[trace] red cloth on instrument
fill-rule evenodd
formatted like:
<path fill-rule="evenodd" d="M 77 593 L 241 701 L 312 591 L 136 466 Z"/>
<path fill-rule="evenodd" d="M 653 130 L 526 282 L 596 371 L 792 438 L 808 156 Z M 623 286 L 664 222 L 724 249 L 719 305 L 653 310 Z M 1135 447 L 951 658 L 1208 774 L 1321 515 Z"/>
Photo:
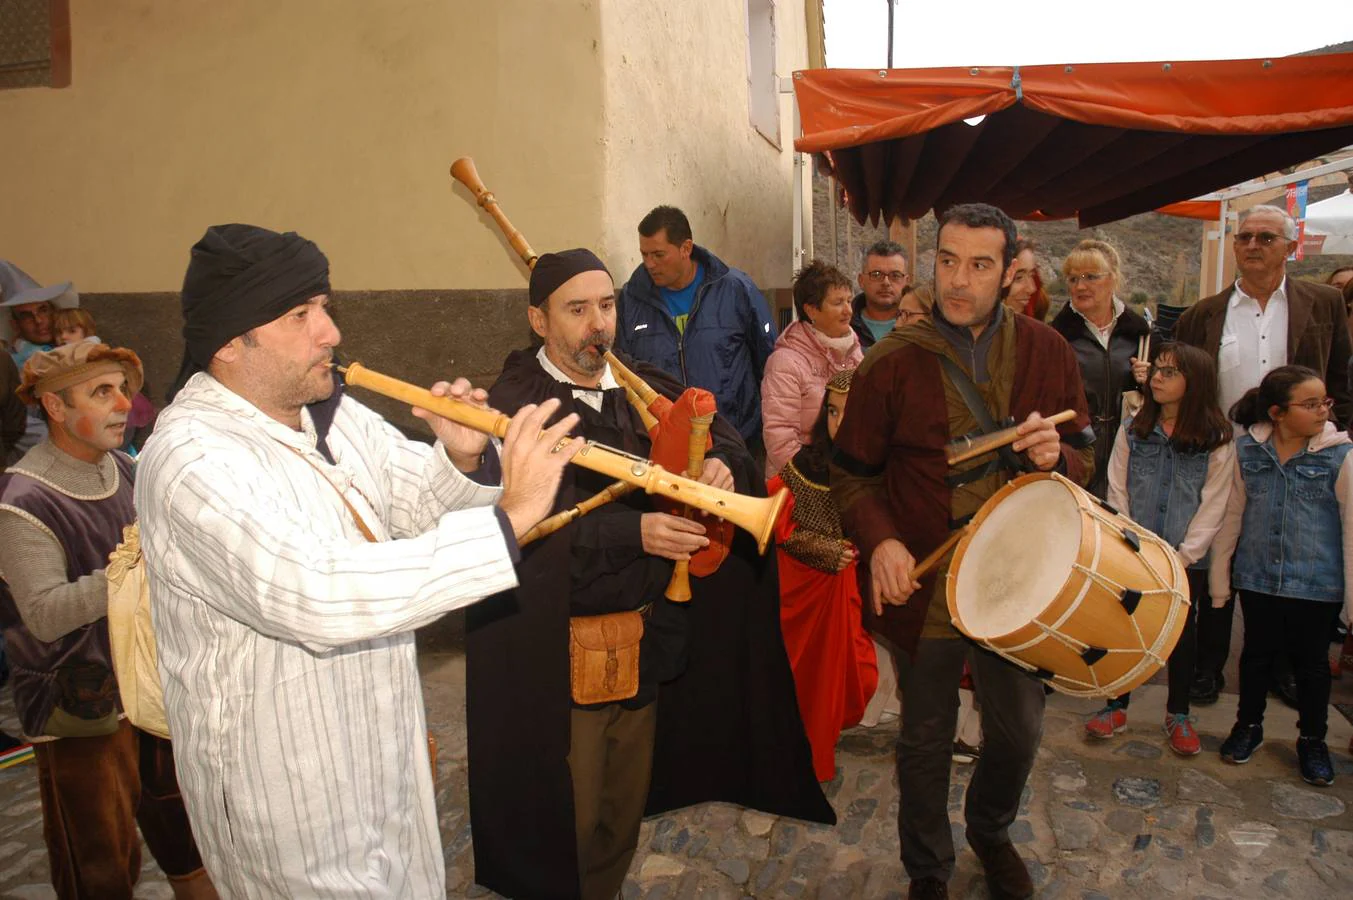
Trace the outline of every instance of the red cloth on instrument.
<path fill-rule="evenodd" d="M 652 441 L 651 460 L 667 470 L 684 476 L 688 467 L 691 418 L 716 413 L 716 401 L 712 393 L 701 388 L 689 387 L 674 402 L 660 396 L 649 406 L 649 411 L 659 420 L 656 428 L 649 430 Z M 692 556 L 689 566 L 690 575 L 703 577 L 713 573 L 728 555 L 733 536 L 733 526 L 724 521 L 708 517 L 698 517 L 699 521 L 706 527 L 706 536 L 710 541 L 709 545 Z M 663 504 L 667 511 L 679 514 L 685 510 L 683 504 Z M 706 438 L 706 451 L 712 447 L 712 439 Z"/>
<path fill-rule="evenodd" d="M 878 685 L 877 661 L 872 639 L 864 629 L 856 563 L 833 575 L 806 565 L 783 551 L 777 552 L 781 598 L 780 615 L 783 640 L 793 674 L 802 719 L 810 743 L 816 777 L 821 783 L 835 778 L 835 749 L 841 730 L 858 724 Z M 776 542 L 786 540 L 797 527 L 792 520 L 793 498 L 791 493 L 776 524 Z M 786 485 L 778 475 L 769 481 L 766 489 L 772 495 Z"/>

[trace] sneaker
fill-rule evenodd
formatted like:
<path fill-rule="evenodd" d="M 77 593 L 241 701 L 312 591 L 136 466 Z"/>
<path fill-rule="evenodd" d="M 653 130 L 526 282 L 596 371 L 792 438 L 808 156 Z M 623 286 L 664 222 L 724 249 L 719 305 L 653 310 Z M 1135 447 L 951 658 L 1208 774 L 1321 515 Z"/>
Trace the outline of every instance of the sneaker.
<path fill-rule="evenodd" d="M 961 764 L 971 764 L 976 762 L 980 758 L 981 750 L 980 746 L 975 746 L 968 744 L 961 740 L 955 740 L 952 752 L 952 756 L 953 762 Z"/>
<path fill-rule="evenodd" d="M 1127 718 L 1125 709 L 1115 703 L 1111 703 L 1091 717 L 1085 724 L 1085 729 L 1088 736 L 1100 739 L 1109 739 L 1126 729 Z"/>
<path fill-rule="evenodd" d="M 1225 684 L 1224 676 L 1219 673 L 1198 672 L 1190 689 L 1189 699 L 1192 705 L 1210 705 L 1216 703 Z"/>
<path fill-rule="evenodd" d="M 1181 756 L 1188 756 L 1197 755 L 1201 749 L 1200 738 L 1192 725 L 1190 717 L 1187 713 L 1181 714 L 1171 714 L 1167 713 L 1163 727 L 1168 739 L 1169 746 L 1172 751 Z"/>
<path fill-rule="evenodd" d="M 1305 782 L 1316 786 L 1330 786 L 1334 780 L 1334 773 L 1328 747 L 1323 739 L 1300 737 L 1297 742 L 1297 751 L 1300 774 Z"/>
<path fill-rule="evenodd" d="M 1243 764 L 1249 761 L 1254 752 L 1263 745 L 1263 732 L 1262 725 L 1245 725 L 1237 723 L 1221 746 L 1219 751 L 1221 758 L 1225 761 L 1236 764 Z"/>
<path fill-rule="evenodd" d="M 947 882 L 937 878 L 922 878 L 912 880 L 909 885 L 908 894 L 909 900 L 948 900 Z"/>
<path fill-rule="evenodd" d="M 26 742 L 13 737 L 4 731 L 0 731 L 0 753 L 4 753 L 22 746 L 26 746 Z"/>

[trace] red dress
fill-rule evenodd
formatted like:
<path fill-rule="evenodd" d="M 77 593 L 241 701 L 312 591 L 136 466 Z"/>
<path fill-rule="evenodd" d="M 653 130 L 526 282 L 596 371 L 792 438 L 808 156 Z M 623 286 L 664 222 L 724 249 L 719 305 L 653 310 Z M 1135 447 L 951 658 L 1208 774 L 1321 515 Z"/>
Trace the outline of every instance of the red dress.
<path fill-rule="evenodd" d="M 839 516 L 824 477 L 816 481 L 805 476 L 797 466 L 799 456 L 767 483 L 772 494 L 782 486 L 789 488 L 792 495 L 776 525 L 780 582 L 782 634 L 794 678 L 801 715 L 811 746 L 815 772 L 819 782 L 835 778 L 835 747 L 842 729 L 858 724 L 878 684 L 878 669 L 873 643 L 864 628 L 855 562 L 839 573 L 834 570 L 844 539 Z"/>

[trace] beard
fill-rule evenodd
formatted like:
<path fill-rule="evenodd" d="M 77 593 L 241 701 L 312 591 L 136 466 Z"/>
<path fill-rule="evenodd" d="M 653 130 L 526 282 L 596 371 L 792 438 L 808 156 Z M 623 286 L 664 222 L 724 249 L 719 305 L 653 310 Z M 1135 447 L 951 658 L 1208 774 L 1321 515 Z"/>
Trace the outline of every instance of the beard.
<path fill-rule="evenodd" d="M 570 348 L 569 356 L 580 372 L 594 375 L 603 370 L 606 364 L 604 356 L 610 350 L 614 340 L 614 336 L 603 331 L 598 331 L 590 334 L 575 346 Z"/>
<path fill-rule="evenodd" d="M 992 296 L 984 299 L 969 291 L 950 290 L 941 294 L 939 303 L 944 319 L 953 325 L 960 327 L 969 327 L 986 324 L 991 318 L 999 300 L 999 296 Z"/>

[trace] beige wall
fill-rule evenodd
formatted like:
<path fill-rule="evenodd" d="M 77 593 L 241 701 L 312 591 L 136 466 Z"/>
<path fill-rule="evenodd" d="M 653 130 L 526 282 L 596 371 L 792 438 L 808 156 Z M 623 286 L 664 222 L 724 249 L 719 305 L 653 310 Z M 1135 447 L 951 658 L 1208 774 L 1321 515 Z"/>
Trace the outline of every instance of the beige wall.
<path fill-rule="evenodd" d="M 780 150 L 770 144 L 752 126 L 748 118 L 746 0 L 691 0 L 681 3 L 606 2 L 601 7 L 604 119 L 600 144 L 605 160 L 602 253 L 620 281 L 639 264 L 636 224 L 651 207 L 664 203 L 680 206 L 690 219 L 695 239 L 731 265 L 744 269 L 763 288 L 788 287 L 791 277 L 793 141 L 790 94 L 780 100 Z M 777 73 L 784 77 L 807 62 L 803 0 L 776 0 Z"/>
<path fill-rule="evenodd" d="M 522 276 L 493 228 L 445 173 L 454 157 L 473 154 L 490 187 L 537 248 L 600 242 L 604 167 L 598 6 L 588 0 L 287 0 L 71 0 L 73 77 L 70 89 L 0 91 L 0 188 L 5 214 L 0 220 L 2 253 L 43 282 L 70 278 L 84 291 L 137 292 L 177 290 L 191 245 L 209 223 L 241 220 L 301 232 L 319 243 L 331 258 L 335 286 L 345 289 L 521 288 Z"/>

